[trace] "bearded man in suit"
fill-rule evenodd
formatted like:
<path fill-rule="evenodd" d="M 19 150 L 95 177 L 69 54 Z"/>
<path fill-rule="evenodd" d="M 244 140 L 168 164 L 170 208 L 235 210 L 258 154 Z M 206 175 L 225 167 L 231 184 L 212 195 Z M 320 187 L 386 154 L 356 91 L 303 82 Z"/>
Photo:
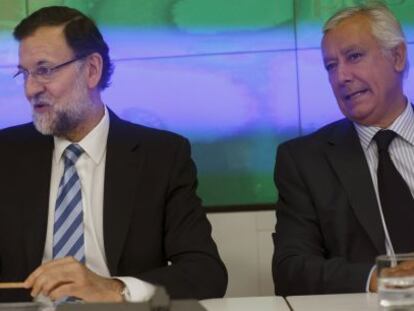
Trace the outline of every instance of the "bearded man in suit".
<path fill-rule="evenodd" d="M 33 110 L 33 123 L 17 126 L 0 131 L 0 278 L 1 282 L 22 281 L 27 291 L 1 291 L 0 296 L 1 301 L 44 300 L 125 301 L 140 301 L 150 299 L 157 284 L 164 286 L 172 298 L 191 298 L 200 299 L 224 296 L 228 276 L 211 237 L 211 228 L 196 192 L 196 169 L 190 155 L 190 146 L 187 140 L 179 135 L 134 124 L 121 120 L 102 102 L 100 94 L 108 86 L 113 67 L 109 57 L 109 49 L 100 32 L 92 20 L 77 10 L 66 7 L 45 7 L 33 13 L 20 22 L 14 30 L 14 36 L 19 42 L 19 61 L 16 79 L 22 78 L 26 96 Z"/>

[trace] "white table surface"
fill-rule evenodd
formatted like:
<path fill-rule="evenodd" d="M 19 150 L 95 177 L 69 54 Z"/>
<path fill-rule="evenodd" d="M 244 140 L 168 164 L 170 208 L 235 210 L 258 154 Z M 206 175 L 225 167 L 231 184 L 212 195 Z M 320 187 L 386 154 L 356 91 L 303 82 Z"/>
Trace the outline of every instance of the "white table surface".
<path fill-rule="evenodd" d="M 209 311 L 252 311 L 256 310 L 265 311 L 288 311 L 290 310 L 283 297 L 273 296 L 271 297 L 247 297 L 231 298 L 213 299 L 203 300 L 199 302 Z"/>
<path fill-rule="evenodd" d="M 377 295 L 372 293 L 359 293 L 357 294 L 346 294 L 324 295 L 296 296 L 290 296 L 286 298 L 294 311 L 333 311 L 331 310 L 340 311 L 353 311 L 357 310 L 370 311 L 379 311 L 377 299 Z"/>

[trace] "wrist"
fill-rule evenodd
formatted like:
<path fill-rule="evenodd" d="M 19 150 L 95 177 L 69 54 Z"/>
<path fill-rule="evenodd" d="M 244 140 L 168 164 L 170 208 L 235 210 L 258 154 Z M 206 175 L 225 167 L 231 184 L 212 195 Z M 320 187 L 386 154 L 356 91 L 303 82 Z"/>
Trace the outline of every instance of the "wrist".
<path fill-rule="evenodd" d="M 112 291 L 115 295 L 115 300 L 119 302 L 123 302 L 128 301 L 128 297 L 129 291 L 125 284 L 121 281 L 117 279 L 112 279 L 112 285 L 113 283 L 112 290 Z"/>
<path fill-rule="evenodd" d="M 124 283 L 123 286 L 123 287 L 120 294 L 121 294 L 122 300 L 123 302 L 127 302 L 131 301 L 131 297 L 130 292 L 128 288 Z"/>
<path fill-rule="evenodd" d="M 369 290 L 371 292 L 377 292 L 377 273 L 376 269 L 375 269 L 372 274 L 371 277 L 370 281 Z"/>

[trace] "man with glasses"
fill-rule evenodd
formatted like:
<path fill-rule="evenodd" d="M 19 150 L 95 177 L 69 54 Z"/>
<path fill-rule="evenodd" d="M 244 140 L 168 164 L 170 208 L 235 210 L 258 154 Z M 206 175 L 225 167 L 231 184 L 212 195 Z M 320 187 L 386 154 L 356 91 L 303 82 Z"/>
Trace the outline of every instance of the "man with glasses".
<path fill-rule="evenodd" d="M 22 79 L 26 96 L 33 110 L 33 123 L 22 125 L 0 131 L 0 282 L 21 282 L 25 290 L 9 290 L 0 292 L 0 301 L 18 301 L 31 299 L 64 301 L 76 299 L 87 301 L 139 301 L 149 299 L 154 291 L 153 284 L 164 286 L 172 298 L 208 298 L 224 296 L 227 280 L 226 271 L 211 237 L 211 228 L 196 192 L 196 173 L 187 140 L 175 134 L 144 127 L 121 120 L 103 104 L 100 94 L 108 85 L 113 68 L 105 41 L 93 21 L 75 9 L 64 7 L 47 7 L 39 10 L 24 19 L 14 30 L 14 36 L 19 42 L 19 63 L 15 79 Z"/>

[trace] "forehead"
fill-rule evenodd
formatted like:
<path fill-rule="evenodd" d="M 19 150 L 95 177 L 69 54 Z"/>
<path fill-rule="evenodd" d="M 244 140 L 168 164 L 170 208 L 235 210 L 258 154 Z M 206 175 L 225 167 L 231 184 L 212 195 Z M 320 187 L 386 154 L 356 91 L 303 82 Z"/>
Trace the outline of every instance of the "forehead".
<path fill-rule="evenodd" d="M 63 30 L 63 26 L 43 26 L 45 27 L 40 27 L 31 35 L 21 40 L 19 47 L 19 62 L 21 66 L 26 67 L 33 66 L 42 62 L 58 62 L 66 59 L 72 57 L 73 53 L 71 49 L 68 45 L 64 36 Z"/>
<path fill-rule="evenodd" d="M 332 54 L 343 53 L 347 50 L 353 47 L 357 48 L 360 47 L 372 47 L 374 46 L 379 48 L 377 41 L 374 36 L 373 36 L 369 18 L 362 15 L 356 15 L 340 22 L 337 26 L 326 33 L 322 40 L 322 52 L 325 57 L 332 56 Z"/>

